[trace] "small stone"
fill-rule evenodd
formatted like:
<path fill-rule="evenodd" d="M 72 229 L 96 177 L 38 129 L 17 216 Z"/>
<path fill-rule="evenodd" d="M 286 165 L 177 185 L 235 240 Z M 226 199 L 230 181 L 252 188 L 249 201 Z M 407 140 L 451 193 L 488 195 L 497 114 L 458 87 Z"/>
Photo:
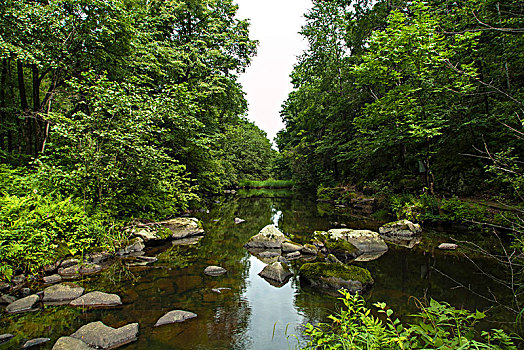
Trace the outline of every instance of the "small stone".
<path fill-rule="evenodd" d="M 26 342 L 24 344 L 21 349 L 25 349 L 42 344 L 47 342 L 50 341 L 50 338 L 35 338 L 37 339 L 33 339 Z"/>
<path fill-rule="evenodd" d="M 31 295 L 15 301 L 10 304 L 6 307 L 6 312 L 11 313 L 20 313 L 30 311 L 35 311 L 34 307 L 37 302 L 39 302 L 40 298 L 36 294 L 32 294 L 34 295 Z"/>
<path fill-rule="evenodd" d="M 8 341 L 13 338 L 14 338 L 14 335 L 12 334 L 3 334 L 1 335 L 0 336 L 0 344 L 2 344 Z"/>
<path fill-rule="evenodd" d="M 70 306 L 81 307 L 110 307 L 122 305 L 121 299 L 118 295 L 105 293 L 99 291 L 95 291 L 86 294 L 70 302 Z"/>
<path fill-rule="evenodd" d="M 284 242 L 281 247 L 282 251 L 282 252 L 287 253 L 301 251 L 303 248 L 303 246 L 292 242 Z"/>
<path fill-rule="evenodd" d="M 44 303 L 55 302 L 62 302 L 66 301 L 68 302 L 77 298 L 81 296 L 84 292 L 84 288 L 71 283 L 64 283 L 60 284 L 51 286 L 44 289 L 44 294 L 43 299 Z"/>
<path fill-rule="evenodd" d="M 31 295 L 32 293 L 30 288 L 22 288 L 20 291 L 20 295 L 23 297 L 25 297 Z"/>
<path fill-rule="evenodd" d="M 62 277 L 60 275 L 56 274 L 53 275 L 49 276 L 47 276 L 43 277 L 43 282 L 46 284 L 53 284 L 58 283 L 62 281 Z"/>
<path fill-rule="evenodd" d="M 52 349 L 53 350 L 91 350 L 94 348 L 89 347 L 87 344 L 80 340 L 75 338 L 69 337 L 60 337 L 54 345 Z"/>
<path fill-rule="evenodd" d="M 439 245 L 438 248 L 442 250 L 455 250 L 459 247 L 458 246 L 457 244 L 449 243 L 443 243 Z"/>
<path fill-rule="evenodd" d="M 63 261 L 62 262 L 60 265 L 61 268 L 66 268 L 74 265 L 78 265 L 79 264 L 79 260 L 77 259 L 67 259 Z"/>
<path fill-rule="evenodd" d="M 221 267 L 217 266 L 208 266 L 204 271 L 205 274 L 211 276 L 218 276 L 226 273 L 227 271 L 227 270 Z"/>
<path fill-rule="evenodd" d="M 163 325 L 168 324 L 179 322 L 183 322 L 189 319 L 197 317 L 197 314 L 190 312 L 182 310 L 174 310 L 169 312 L 163 316 L 156 322 L 155 327 Z"/>
<path fill-rule="evenodd" d="M 230 288 L 214 288 L 210 290 L 215 293 L 220 294 L 223 292 L 221 291 L 227 291 L 232 289 Z"/>
<path fill-rule="evenodd" d="M 0 297 L 0 305 L 5 305 L 10 304 L 17 300 L 17 298 L 11 295 L 5 294 L 1 294 Z"/>
<path fill-rule="evenodd" d="M 239 218 L 235 218 L 234 221 L 235 224 L 240 224 L 245 222 L 246 220 Z"/>
<path fill-rule="evenodd" d="M 137 340 L 137 338 L 139 327 L 138 323 L 132 323 L 116 329 L 108 326 L 99 321 L 93 322 L 83 326 L 70 336 L 81 340 L 85 343 L 94 348 L 111 349 L 119 347 Z"/>
<path fill-rule="evenodd" d="M 16 285 L 24 283 L 26 279 L 26 276 L 22 274 L 20 275 L 19 275 L 12 277 L 12 283 Z"/>
<path fill-rule="evenodd" d="M 153 263 L 158 261 L 157 257 L 139 256 L 141 257 L 137 257 L 137 260 L 139 260 L 143 261 L 147 263 Z"/>

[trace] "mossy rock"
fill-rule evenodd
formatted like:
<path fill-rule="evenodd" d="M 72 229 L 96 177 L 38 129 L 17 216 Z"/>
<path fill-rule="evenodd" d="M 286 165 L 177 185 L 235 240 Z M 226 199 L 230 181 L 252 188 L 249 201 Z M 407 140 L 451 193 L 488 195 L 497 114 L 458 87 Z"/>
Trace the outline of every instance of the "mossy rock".
<path fill-rule="evenodd" d="M 370 289 L 374 281 L 369 271 L 363 268 L 336 263 L 328 263 L 319 262 L 315 263 L 309 263 L 303 264 L 299 271 L 300 279 L 313 286 L 330 291 L 335 291 L 343 288 L 347 290 L 351 293 L 362 293 Z"/>

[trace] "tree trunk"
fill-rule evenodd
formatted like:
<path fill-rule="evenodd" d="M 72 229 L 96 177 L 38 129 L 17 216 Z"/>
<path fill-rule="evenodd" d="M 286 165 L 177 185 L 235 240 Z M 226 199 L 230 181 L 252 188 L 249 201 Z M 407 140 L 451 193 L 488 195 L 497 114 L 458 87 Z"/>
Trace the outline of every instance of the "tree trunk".
<path fill-rule="evenodd" d="M 32 154 L 33 132 L 32 118 L 29 115 L 29 109 L 24 78 L 23 63 L 19 60 L 17 60 L 17 73 L 19 93 L 22 112 L 25 119 L 25 151 L 28 155 Z"/>
<path fill-rule="evenodd" d="M 32 64 L 32 74 L 33 82 L 32 86 L 33 108 L 33 113 L 34 117 L 33 121 L 35 130 L 34 131 L 34 155 L 37 156 L 42 146 L 42 130 L 40 120 L 41 120 L 40 111 L 40 87 L 39 70 L 36 64 Z"/>

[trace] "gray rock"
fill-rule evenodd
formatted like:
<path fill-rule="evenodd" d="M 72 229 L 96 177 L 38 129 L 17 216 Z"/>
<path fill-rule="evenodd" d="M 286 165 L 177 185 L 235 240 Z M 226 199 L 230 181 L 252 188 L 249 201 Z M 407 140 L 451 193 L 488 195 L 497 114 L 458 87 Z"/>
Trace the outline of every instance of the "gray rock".
<path fill-rule="evenodd" d="M 412 238 L 396 237 L 394 237 L 382 236 L 385 240 L 387 243 L 391 243 L 400 246 L 405 247 L 411 249 L 422 241 L 422 237 L 420 236 Z"/>
<path fill-rule="evenodd" d="M 95 264 L 99 264 L 107 260 L 113 256 L 110 253 L 106 252 L 95 252 L 97 253 L 93 253 L 89 254 L 86 260 L 90 263 Z"/>
<path fill-rule="evenodd" d="M 163 226 L 171 230 L 173 239 L 180 239 L 189 237 L 194 236 L 203 235 L 204 231 L 199 220 L 195 218 L 180 217 L 164 222 Z"/>
<path fill-rule="evenodd" d="M 70 336 L 72 337 L 81 340 L 85 343 L 94 348 L 113 349 L 137 340 L 137 338 L 139 327 L 138 323 L 133 323 L 116 329 L 108 326 L 99 321 L 93 322 L 83 326 Z"/>
<path fill-rule="evenodd" d="M 81 262 L 77 259 L 73 259 L 75 258 L 71 259 L 67 259 L 61 262 L 60 267 L 62 268 L 66 268 L 75 265 L 77 265 Z"/>
<path fill-rule="evenodd" d="M 220 294 L 223 292 L 221 291 L 228 291 L 232 289 L 230 288 L 224 288 L 220 287 L 222 288 L 214 288 L 210 290 L 215 293 Z"/>
<path fill-rule="evenodd" d="M 300 278 L 314 287 L 333 292 L 343 288 L 353 294 L 367 291 L 375 283 L 370 273 L 365 269 L 353 265 L 349 266 L 344 264 L 336 263 L 324 263 L 319 262 L 315 263 L 306 263 L 302 265 L 299 271 Z"/>
<path fill-rule="evenodd" d="M 279 283 L 283 283 L 287 282 L 292 275 L 288 267 L 284 264 L 280 262 L 276 262 L 269 265 L 266 265 L 262 271 L 259 274 L 261 277 L 275 281 Z"/>
<path fill-rule="evenodd" d="M 52 349 L 53 350 L 91 350 L 94 348 L 92 348 L 82 341 L 78 339 L 70 337 L 60 337 L 54 345 Z"/>
<path fill-rule="evenodd" d="M 118 250 L 117 255 L 121 256 L 130 254 L 136 252 L 140 252 L 144 250 L 145 246 L 143 239 L 139 237 L 136 237 L 131 240 L 130 240 L 129 244 L 122 248 Z"/>
<path fill-rule="evenodd" d="M 47 265 L 43 267 L 43 271 L 48 274 L 51 273 L 55 272 L 60 266 L 60 261 L 58 261 L 52 264 Z"/>
<path fill-rule="evenodd" d="M 31 295 L 15 301 L 10 304 L 6 307 L 6 312 L 11 313 L 19 313 L 31 311 L 35 311 L 34 306 L 38 303 L 40 299 L 38 295 L 34 294 L 32 295 Z"/>
<path fill-rule="evenodd" d="M 0 305 L 5 305 L 10 304 L 17 300 L 17 298 L 11 295 L 5 294 L 1 294 L 0 297 Z"/>
<path fill-rule="evenodd" d="M 13 337 L 14 339 L 14 335 L 12 334 L 1 334 L 0 337 L 0 344 L 2 344 L 12 339 Z"/>
<path fill-rule="evenodd" d="M 408 220 L 398 220 L 400 221 L 391 222 L 386 224 L 379 228 L 379 233 L 384 236 L 390 237 L 394 237 L 413 238 L 421 235 L 422 231 L 420 224 L 415 224 Z"/>
<path fill-rule="evenodd" d="M 70 306 L 81 307 L 90 307 L 94 308 L 99 307 L 110 307 L 122 305 L 121 299 L 118 295 L 114 294 L 110 294 L 98 291 L 94 291 L 86 294 L 75 299 L 70 302 Z"/>
<path fill-rule="evenodd" d="M 20 291 L 20 295 L 23 297 L 25 297 L 31 295 L 32 293 L 30 288 L 22 288 Z"/>
<path fill-rule="evenodd" d="M 158 258 L 156 257 L 140 256 L 141 257 L 137 257 L 137 261 L 138 260 L 148 263 L 153 263 L 158 261 Z"/>
<path fill-rule="evenodd" d="M 439 245 L 438 248 L 442 250 L 456 250 L 458 247 L 458 245 L 453 243 L 443 243 Z"/>
<path fill-rule="evenodd" d="M 358 249 L 361 254 L 354 261 L 367 261 L 372 260 L 380 256 L 388 250 L 388 246 L 378 233 L 368 230 L 338 229 L 332 229 L 327 232 L 329 239 L 335 240 L 342 239 L 350 243 Z"/>
<path fill-rule="evenodd" d="M 134 236 L 137 237 L 141 238 L 144 242 L 160 240 L 161 239 L 156 233 L 144 228 L 142 230 L 141 228 L 138 232 L 134 233 Z"/>
<path fill-rule="evenodd" d="M 249 249 L 250 248 L 278 249 L 280 249 L 283 242 L 287 240 L 286 236 L 273 225 L 267 225 L 256 235 L 252 236 L 244 246 Z"/>
<path fill-rule="evenodd" d="M 50 338 L 37 338 L 25 342 L 22 346 L 22 349 L 26 349 L 35 346 L 40 345 L 49 341 L 50 341 Z"/>
<path fill-rule="evenodd" d="M 245 222 L 246 220 L 239 218 L 235 218 L 234 221 L 235 224 L 240 224 Z"/>
<path fill-rule="evenodd" d="M 64 283 L 63 284 L 53 285 L 44 289 L 43 301 L 44 303 L 67 302 L 76 299 L 82 295 L 85 289 L 72 283 Z"/>
<path fill-rule="evenodd" d="M 206 275 L 213 276 L 218 276 L 226 273 L 227 271 L 227 270 L 219 266 L 209 266 L 205 268 L 204 272 Z"/>
<path fill-rule="evenodd" d="M 305 255 L 317 255 L 318 253 L 318 249 L 315 245 L 311 244 L 305 244 L 301 250 L 301 253 Z"/>
<path fill-rule="evenodd" d="M 62 281 L 62 277 L 60 275 L 56 274 L 53 275 L 49 276 L 47 276 L 43 277 L 43 282 L 46 284 L 53 284 L 58 283 Z"/>
<path fill-rule="evenodd" d="M 189 319 L 197 317 L 197 315 L 191 312 L 186 311 L 182 310 L 174 310 L 169 312 L 163 316 L 156 322 L 155 327 L 163 325 L 168 324 L 179 322 L 183 322 Z"/>
<path fill-rule="evenodd" d="M 83 265 L 75 265 L 65 268 L 59 268 L 58 272 L 61 277 L 65 279 L 70 279 L 79 278 L 85 275 L 88 275 L 96 273 L 102 270 L 102 266 L 95 264 L 87 263 Z"/>
<path fill-rule="evenodd" d="M 303 246 L 292 242 L 287 241 L 289 242 L 283 242 L 281 246 L 282 251 L 283 253 L 287 253 L 301 251 L 303 248 Z"/>

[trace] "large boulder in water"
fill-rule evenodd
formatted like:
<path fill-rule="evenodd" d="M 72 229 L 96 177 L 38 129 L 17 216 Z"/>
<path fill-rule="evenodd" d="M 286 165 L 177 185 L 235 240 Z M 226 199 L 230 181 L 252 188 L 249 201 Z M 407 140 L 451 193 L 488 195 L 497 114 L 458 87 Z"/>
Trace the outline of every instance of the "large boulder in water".
<path fill-rule="evenodd" d="M 353 245 L 358 251 L 355 261 L 368 261 L 376 259 L 388 251 L 388 246 L 378 233 L 368 230 L 340 229 L 332 229 L 327 232 L 327 237 L 332 241 L 343 240 Z"/>
<path fill-rule="evenodd" d="M 292 275 L 287 265 L 280 262 L 275 262 L 265 266 L 263 270 L 258 274 L 265 279 L 276 282 L 279 286 L 286 284 L 289 279 Z"/>
<path fill-rule="evenodd" d="M 174 239 L 180 239 L 189 237 L 194 236 L 203 235 L 204 233 L 201 222 L 198 219 L 189 217 L 180 217 L 174 219 L 163 222 L 163 226 L 169 229 L 172 233 L 171 237 Z"/>
<path fill-rule="evenodd" d="M 108 326 L 99 321 L 93 322 L 83 326 L 70 336 L 72 337 L 81 340 L 94 348 L 113 349 L 137 340 L 138 330 L 139 328 L 138 323 L 132 323 L 116 329 Z"/>
<path fill-rule="evenodd" d="M 386 224 L 379 228 L 379 232 L 382 236 L 389 237 L 394 237 L 410 239 L 420 236 L 422 232 L 421 226 L 419 224 L 415 224 L 408 220 L 398 220 L 400 221 L 391 222 Z"/>
<path fill-rule="evenodd" d="M 282 243 L 287 240 L 286 236 L 273 225 L 267 225 L 256 235 L 251 237 L 248 241 L 244 246 L 249 249 L 257 248 L 272 249 L 281 249 Z"/>
<path fill-rule="evenodd" d="M 303 264 L 299 271 L 300 278 L 312 286 L 331 291 L 336 291 L 343 288 L 353 294 L 357 293 L 362 293 L 370 289 L 374 282 L 373 278 L 368 270 L 355 266 L 350 266 L 338 263 L 328 263 L 319 262 L 315 263 L 309 263 Z"/>

